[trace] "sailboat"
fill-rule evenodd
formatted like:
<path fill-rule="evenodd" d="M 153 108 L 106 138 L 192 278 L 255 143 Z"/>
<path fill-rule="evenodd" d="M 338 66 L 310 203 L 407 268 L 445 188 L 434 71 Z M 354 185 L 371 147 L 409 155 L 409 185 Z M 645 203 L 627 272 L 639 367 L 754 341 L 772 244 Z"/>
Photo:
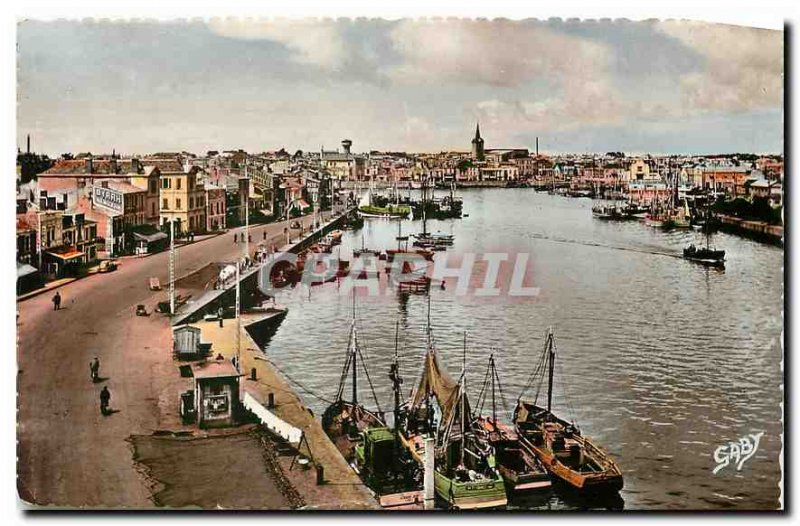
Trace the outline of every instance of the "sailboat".
<path fill-rule="evenodd" d="M 411 213 L 410 207 L 397 204 L 393 205 L 389 204 L 383 207 L 372 205 L 371 190 L 367 190 L 360 200 L 358 208 L 358 212 L 361 217 L 386 218 L 389 219 L 403 219 L 408 217 Z"/>
<path fill-rule="evenodd" d="M 436 495 L 453 509 L 482 509 L 504 507 L 507 501 L 503 479 L 497 471 L 492 447 L 472 426 L 472 412 L 466 392 L 465 369 L 457 383 L 440 364 L 432 338 L 430 323 L 430 298 L 428 308 L 428 341 L 421 378 L 411 397 L 399 411 L 403 443 L 419 463 L 423 463 L 424 437 L 434 435 L 436 439 L 434 482 Z M 438 426 L 435 419 L 437 407 L 441 418 Z"/>
<path fill-rule="evenodd" d="M 709 266 L 723 267 L 725 263 L 725 250 L 716 250 L 710 248 L 710 228 L 707 227 L 710 223 L 710 213 L 707 208 L 705 221 L 706 247 L 697 247 L 693 244 L 688 247 L 683 249 L 683 258 Z"/>
<path fill-rule="evenodd" d="M 513 427 L 502 423 L 497 419 L 496 389 L 500 384 L 493 353 L 491 353 L 483 386 L 477 404 L 479 415 L 491 387 L 491 416 L 479 416 L 472 422 L 476 433 L 483 434 L 494 449 L 497 462 L 497 468 L 504 480 L 508 491 L 511 495 L 551 489 L 551 482 L 548 472 L 532 450 L 523 444 Z"/>
<path fill-rule="evenodd" d="M 432 261 L 433 257 L 433 252 L 423 248 L 408 249 L 408 241 L 409 237 L 402 235 L 402 221 L 398 223 L 398 234 L 396 237 L 398 244 L 397 249 L 387 249 L 386 252 L 388 262 L 392 262 L 394 258 L 397 254 L 405 254 L 421 256 L 428 261 Z"/>
<path fill-rule="evenodd" d="M 514 425 L 522 443 L 531 449 L 553 476 L 573 489 L 592 493 L 617 492 L 623 487 L 623 479 L 621 471 L 610 455 L 581 434 L 577 426 L 558 417 L 552 411 L 554 369 L 556 356 L 554 337 L 551 329 L 547 335 L 544 348 L 539 362 L 517 402 L 513 416 Z M 538 405 L 538 395 L 547 372 L 547 404 L 544 408 Z M 533 401 L 523 401 L 522 397 L 527 389 L 538 379 L 537 396 Z"/>
<path fill-rule="evenodd" d="M 452 245 L 454 241 L 454 236 L 440 233 L 432 234 L 427 231 L 427 212 L 428 208 L 427 189 L 427 178 L 423 182 L 421 204 L 421 208 L 423 229 L 421 233 L 414 234 L 415 240 L 413 244 L 415 246 L 434 251 L 446 250 L 447 247 Z"/>
<path fill-rule="evenodd" d="M 322 418 L 322 427 L 340 452 L 349 463 L 353 461 L 355 448 L 360 440 L 360 433 L 371 428 L 386 427 L 382 416 L 365 408 L 358 400 L 358 367 L 361 366 L 369 381 L 370 387 L 373 387 L 359 346 L 356 324 L 355 305 L 355 292 L 353 292 L 353 313 L 348 343 L 348 349 L 344 366 L 341 373 L 339 385 L 334 401 L 324 412 Z M 349 401 L 344 398 L 345 385 L 348 379 L 348 375 L 352 375 L 352 393 Z M 373 388 L 373 397 L 378 408 L 380 407 Z"/>
<path fill-rule="evenodd" d="M 354 311 L 346 359 L 335 400 L 323 413 L 322 424 L 323 429 L 348 463 L 356 471 L 384 508 L 399 509 L 422 509 L 423 497 L 419 467 L 407 452 L 399 446 L 399 434 L 385 423 L 375 392 L 358 343 L 355 319 L 355 299 L 354 295 Z M 358 402 L 357 377 L 358 359 L 368 380 L 378 412 L 371 411 Z M 352 391 L 351 400 L 344 400 L 345 382 L 352 373 Z"/>

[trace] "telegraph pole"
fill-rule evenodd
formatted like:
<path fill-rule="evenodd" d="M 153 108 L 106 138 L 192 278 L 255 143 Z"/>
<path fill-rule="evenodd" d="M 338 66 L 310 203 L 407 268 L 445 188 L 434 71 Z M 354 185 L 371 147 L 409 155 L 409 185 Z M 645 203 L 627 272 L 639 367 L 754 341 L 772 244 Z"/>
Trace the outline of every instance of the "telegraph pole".
<path fill-rule="evenodd" d="M 170 220 L 170 244 L 169 267 L 169 286 L 170 308 L 170 314 L 175 315 L 175 256 L 174 233 L 174 216 Z"/>
<path fill-rule="evenodd" d="M 247 159 L 245 159 L 245 178 L 247 181 L 247 189 L 245 199 L 245 237 L 246 235 L 245 244 L 245 256 L 249 257 L 249 241 L 250 237 L 249 232 L 249 201 L 250 181 L 248 173 L 247 163 Z"/>
<path fill-rule="evenodd" d="M 241 300 L 240 295 L 240 268 L 241 262 L 236 260 L 236 293 L 235 314 L 237 322 L 236 337 L 236 350 L 235 348 L 236 366 L 237 372 L 240 372 L 240 359 L 241 337 L 241 309 L 240 304 Z"/>

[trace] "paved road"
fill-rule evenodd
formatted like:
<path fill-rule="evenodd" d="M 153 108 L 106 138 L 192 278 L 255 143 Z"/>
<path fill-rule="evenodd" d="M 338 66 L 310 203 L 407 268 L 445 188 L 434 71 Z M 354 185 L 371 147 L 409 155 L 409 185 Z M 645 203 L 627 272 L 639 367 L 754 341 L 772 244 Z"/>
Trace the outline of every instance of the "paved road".
<path fill-rule="evenodd" d="M 143 476 L 135 471 L 132 464 L 132 450 L 126 439 L 132 434 L 149 433 L 163 425 L 175 422 L 180 390 L 185 388 L 186 379 L 180 378 L 171 356 L 171 337 L 168 320 L 159 314 L 144 318 L 133 315 L 138 303 L 152 305 L 166 294 L 148 291 L 148 277 L 157 276 L 163 285 L 168 283 L 168 251 L 145 258 L 125 259 L 117 272 L 91 276 L 60 288 L 63 309 L 54 313 L 50 292 L 19 303 L 18 338 L 18 488 L 21 499 L 40 505 L 124 507 L 148 507 L 153 505 Z M 223 235 L 181 247 L 177 252 L 177 276 L 184 275 L 213 261 L 233 259 L 242 253 L 242 245 L 233 243 L 233 234 L 243 232 L 242 227 Z M 286 223 L 251 227 L 252 252 L 266 230 L 268 238 L 282 233 Z M 102 385 L 108 385 L 112 394 L 111 407 L 119 412 L 103 418 L 99 411 L 99 395 Z M 96 356 L 100 358 L 102 383 L 94 384 L 89 379 L 89 362 Z M 307 217 L 302 219 L 307 228 L 313 219 Z"/>

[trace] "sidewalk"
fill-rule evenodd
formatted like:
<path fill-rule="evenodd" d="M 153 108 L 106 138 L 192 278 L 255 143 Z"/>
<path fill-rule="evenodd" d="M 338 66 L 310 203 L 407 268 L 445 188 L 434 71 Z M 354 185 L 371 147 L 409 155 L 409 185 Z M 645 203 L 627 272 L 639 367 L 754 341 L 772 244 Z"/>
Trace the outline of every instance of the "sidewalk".
<path fill-rule="evenodd" d="M 85 276 L 59 279 L 47 283 L 42 287 L 21 295 L 17 297 L 17 303 L 34 297 L 52 290 L 56 289 L 73 282 L 93 275 L 96 273 L 87 273 Z"/>

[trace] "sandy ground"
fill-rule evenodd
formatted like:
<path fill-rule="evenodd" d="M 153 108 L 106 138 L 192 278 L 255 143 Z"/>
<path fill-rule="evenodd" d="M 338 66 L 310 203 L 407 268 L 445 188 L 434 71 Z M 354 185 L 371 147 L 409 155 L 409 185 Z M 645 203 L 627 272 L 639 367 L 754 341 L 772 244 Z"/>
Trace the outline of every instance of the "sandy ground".
<path fill-rule="evenodd" d="M 135 458 L 153 484 L 153 500 L 156 505 L 177 508 L 228 509 L 289 509 L 293 507 L 280 483 L 280 476 L 276 476 L 266 460 L 258 460 L 264 456 L 264 447 L 258 436 L 249 429 L 241 429 L 234 433 L 204 437 L 177 438 L 173 437 L 135 436 L 130 438 L 135 450 Z M 229 483 L 233 478 L 236 483 Z"/>
<path fill-rule="evenodd" d="M 303 431 L 310 447 L 302 446 L 301 452 L 323 468 L 326 484 L 316 485 L 316 475 L 313 470 L 305 471 L 296 467 L 290 471 L 288 466 L 292 459 L 281 459 L 285 474 L 304 498 L 306 509 L 378 509 L 377 502 L 325 434 L 320 423 L 288 384 L 264 358 L 263 354 L 247 332 L 243 323 L 240 356 L 243 371 L 248 375 L 242 379 L 243 389 L 266 406 L 270 392 L 274 395 L 275 407 L 272 411 L 280 418 Z M 205 321 L 192 324 L 201 329 L 201 340 L 212 343 L 212 354 L 231 358 L 235 353 L 235 336 L 237 327 L 235 323 L 225 323 L 222 328 L 214 321 Z M 256 381 L 252 380 L 249 375 L 252 369 L 256 369 Z"/>

